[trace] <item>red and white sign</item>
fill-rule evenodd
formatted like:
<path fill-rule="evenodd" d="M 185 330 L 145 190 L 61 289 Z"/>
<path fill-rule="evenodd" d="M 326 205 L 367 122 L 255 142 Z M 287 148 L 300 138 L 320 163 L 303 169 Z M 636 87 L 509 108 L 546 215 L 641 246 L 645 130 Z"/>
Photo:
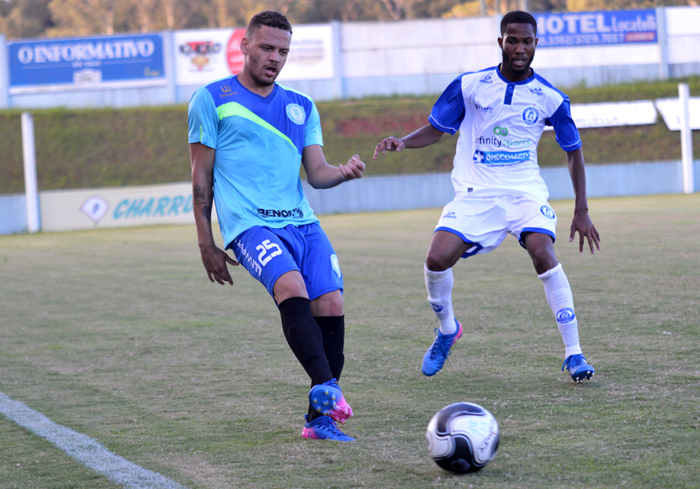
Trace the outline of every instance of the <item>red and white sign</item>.
<path fill-rule="evenodd" d="M 245 28 L 238 29 L 219 29 L 176 31 L 173 36 L 176 50 L 176 85 L 181 86 L 203 86 L 215 80 L 239 73 L 243 67 L 244 57 L 240 50 L 240 43 L 245 34 Z M 289 56 L 278 79 L 281 83 L 287 80 L 309 80 L 332 79 L 334 74 L 332 30 L 330 25 L 294 26 Z"/>

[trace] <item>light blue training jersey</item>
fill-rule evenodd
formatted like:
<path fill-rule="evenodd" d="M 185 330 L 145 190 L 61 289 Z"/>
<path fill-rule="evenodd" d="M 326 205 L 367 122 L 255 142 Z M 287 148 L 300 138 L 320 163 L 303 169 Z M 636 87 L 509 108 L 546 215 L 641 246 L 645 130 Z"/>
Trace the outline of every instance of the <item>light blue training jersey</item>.
<path fill-rule="evenodd" d="M 534 194 L 544 200 L 548 200 L 548 189 L 540 175 L 536 148 L 546 124 L 554 127 L 556 139 L 564 151 L 573 151 L 581 147 L 581 139 L 570 112 L 569 98 L 536 73 L 521 82 L 510 82 L 494 66 L 481 71 L 460 75 L 446 88 L 433 107 L 429 120 L 436 129 L 453 134 L 460 131 L 452 175 L 453 186 L 458 194 L 478 191 L 481 195 L 488 194 L 495 195 L 525 193 Z"/>
<path fill-rule="evenodd" d="M 296 226 L 318 222 L 303 192 L 300 176 L 302 152 L 306 146 L 323 144 L 319 113 L 310 97 L 275 83 L 273 90 L 266 98 L 250 91 L 239 82 L 235 75 L 212 83 L 197 90 L 193 95 L 188 108 L 189 143 L 200 143 L 216 150 L 213 175 L 214 197 L 217 214 L 224 242 L 228 247 L 238 235 L 250 227 L 260 225 L 278 229 L 291 224 Z"/>

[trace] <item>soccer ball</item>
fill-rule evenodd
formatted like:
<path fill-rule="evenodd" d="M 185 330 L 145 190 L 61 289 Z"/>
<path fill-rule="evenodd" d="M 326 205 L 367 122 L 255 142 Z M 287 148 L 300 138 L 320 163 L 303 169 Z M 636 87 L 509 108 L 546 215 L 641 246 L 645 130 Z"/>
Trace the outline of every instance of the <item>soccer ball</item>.
<path fill-rule="evenodd" d="M 489 463 L 495 455 L 499 442 L 499 430 L 497 422 L 490 412 L 477 404 L 466 402 L 460 402 L 445 407 L 433 416 L 428 426 L 426 435 L 429 453 L 438 466 L 445 470 L 461 474 L 479 471 Z"/>

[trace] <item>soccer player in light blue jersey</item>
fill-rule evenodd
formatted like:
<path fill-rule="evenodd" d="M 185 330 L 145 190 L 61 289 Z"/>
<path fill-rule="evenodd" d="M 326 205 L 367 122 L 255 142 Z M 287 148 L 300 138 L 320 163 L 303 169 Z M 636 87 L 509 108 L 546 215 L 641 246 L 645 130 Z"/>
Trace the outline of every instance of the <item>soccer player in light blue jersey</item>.
<path fill-rule="evenodd" d="M 556 215 L 548 203 L 548 190 L 540 175 L 537 160 L 537 145 L 546 124 L 554 127 L 557 141 L 565 152 L 575 195 L 574 217 L 570 229 L 570 243 L 578 231 L 580 253 L 587 239 L 591 253 L 600 248 L 600 237 L 588 214 L 584 161 L 579 133 L 571 117 L 568 97 L 531 69 L 537 43 L 537 23 L 528 12 L 516 11 L 503 16 L 498 43 L 503 53 L 500 65 L 477 72 L 460 75 L 447 88 L 435 103 L 426 126 L 403 138 L 387 137 L 376 146 L 374 158 L 389 151 L 401 151 L 405 148 L 421 148 L 438 142 L 444 133 L 460 132 L 452 175 L 456 196 L 444 209 L 436 228 L 428 251 L 424 270 L 428 299 L 440 323 L 435 340 L 424 356 L 422 370 L 426 376 L 432 376 L 442 369 L 452 346 L 462 335 L 462 325 L 455 319 L 452 304 L 453 277 L 451 268 L 462 258 L 490 252 L 498 247 L 508 234 L 512 234 L 529 253 L 538 276 L 543 282 L 547 301 L 554 315 L 565 346 L 564 365 L 575 382 L 593 378 L 594 368 L 586 362 L 581 350 L 572 292 L 567 278 L 555 255 L 553 244 L 556 237 Z"/>
<path fill-rule="evenodd" d="M 226 264 L 241 265 L 266 288 L 279 308 L 284 334 L 291 349 L 311 379 L 308 412 L 302 434 L 303 438 L 353 441 L 338 428 L 335 421 L 343 423 L 354 414 L 338 385 L 344 362 L 343 278 L 338 259 L 303 192 L 300 177 L 300 164 L 304 165 L 308 183 L 315 188 L 330 188 L 348 180 L 362 177 L 365 166 L 357 154 L 338 167 L 327 164 L 322 149 L 322 138 L 319 113 L 310 97 L 275 83 L 290 50 L 292 29 L 286 17 L 278 12 L 264 11 L 252 17 L 241 44 L 245 65 L 239 74 L 207 85 L 194 92 L 188 109 L 190 151 L 192 170 L 194 213 L 202 261 L 211 282 L 234 284 Z M 225 247 L 234 253 L 236 260 L 214 244 L 210 215 L 214 202 Z"/>

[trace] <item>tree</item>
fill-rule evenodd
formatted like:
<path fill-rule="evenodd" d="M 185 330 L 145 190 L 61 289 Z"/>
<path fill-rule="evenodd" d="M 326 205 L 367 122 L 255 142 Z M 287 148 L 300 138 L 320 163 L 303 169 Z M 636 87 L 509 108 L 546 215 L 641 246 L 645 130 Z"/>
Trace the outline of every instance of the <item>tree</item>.
<path fill-rule="evenodd" d="M 11 1 L 0 0 L 0 32 L 4 33 L 8 38 L 17 38 L 38 37 L 43 36 L 47 29 L 53 27 L 53 24 L 48 6 L 49 0 L 9 0 Z"/>
<path fill-rule="evenodd" d="M 84 35 L 101 33 L 107 35 L 114 34 L 115 18 L 118 6 L 125 6 L 118 0 L 50 0 L 49 7 L 52 16 L 57 26 L 49 31 L 49 35 L 56 37 L 70 35 Z"/>

